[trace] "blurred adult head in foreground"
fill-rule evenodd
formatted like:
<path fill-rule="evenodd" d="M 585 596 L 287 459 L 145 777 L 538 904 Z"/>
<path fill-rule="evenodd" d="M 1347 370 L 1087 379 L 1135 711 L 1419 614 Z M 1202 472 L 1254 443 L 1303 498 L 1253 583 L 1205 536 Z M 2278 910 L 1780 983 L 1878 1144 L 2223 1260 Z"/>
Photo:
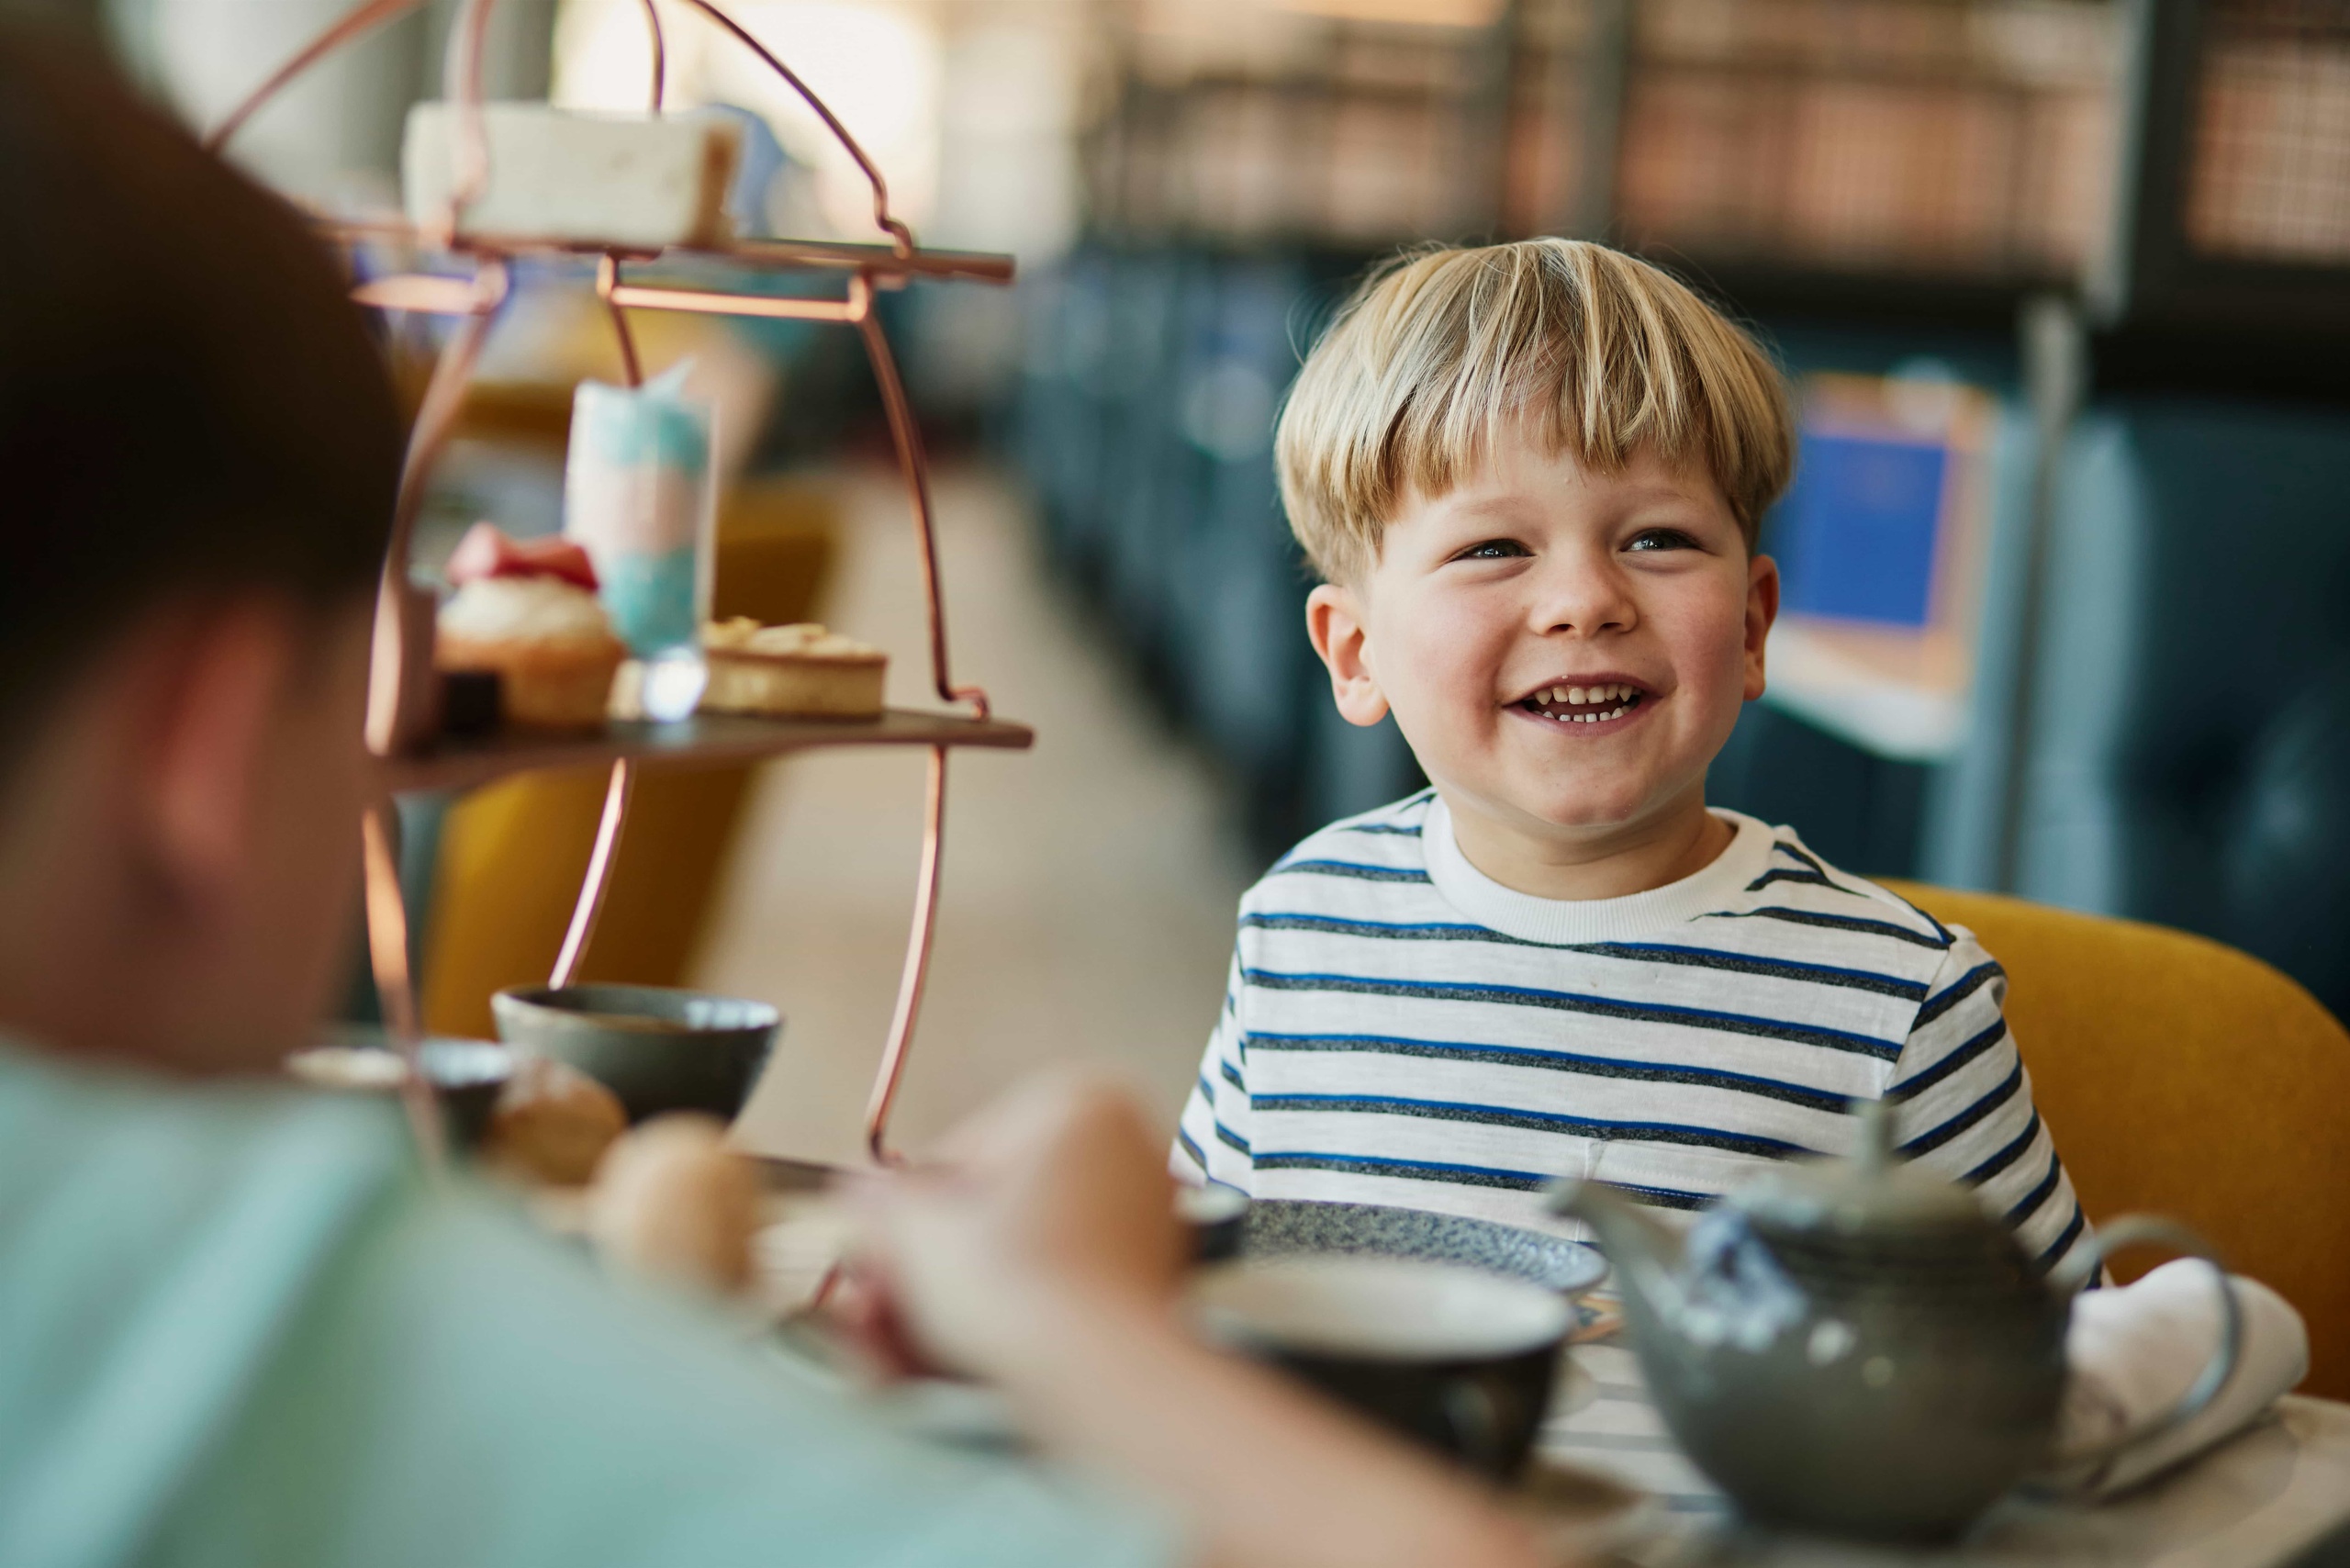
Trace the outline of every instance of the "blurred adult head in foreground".
<path fill-rule="evenodd" d="M 0 254 L 0 1011 L 13 1027 L 76 1047 L 207 1068 L 272 1061 L 314 1025 L 346 948 L 354 825 L 364 783 L 358 725 L 371 604 L 401 459 L 400 424 L 382 366 L 327 254 L 285 206 L 229 170 L 91 70 L 18 45 L 0 56 L 0 205 L 11 235 Z"/>
<path fill-rule="evenodd" d="M 864 1264 L 916 1356 L 1002 1386 L 1050 1462 L 944 1449 L 894 1428 L 852 1394 L 789 1373 L 684 1304 L 627 1294 L 464 1181 L 428 1182 L 385 1106 L 246 1082 L 316 1027 L 348 926 L 357 811 L 371 784 L 360 738 L 371 598 L 394 494 L 400 435 L 382 371 L 330 260 L 287 212 L 101 75 L 0 34 L 0 1562 L 64 1563 L 900 1564 L 1502 1564 L 1531 1561 L 1522 1533 L 1463 1484 L 1283 1385 L 1192 1342 L 1171 1308 L 1180 1252 L 1156 1139 L 1119 1096 L 1067 1080 L 1035 1088 L 965 1129 L 946 1174 L 895 1180 L 867 1195 Z"/>

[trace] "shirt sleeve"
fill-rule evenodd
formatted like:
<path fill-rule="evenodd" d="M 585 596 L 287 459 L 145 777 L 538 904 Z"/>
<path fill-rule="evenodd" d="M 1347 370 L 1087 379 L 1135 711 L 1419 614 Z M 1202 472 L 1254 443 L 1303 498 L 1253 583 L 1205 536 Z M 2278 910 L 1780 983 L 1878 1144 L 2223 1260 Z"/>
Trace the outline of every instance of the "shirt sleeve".
<path fill-rule="evenodd" d="M 192 1481 L 147 1561 L 196 1568 L 290 1562 L 344 1568 L 494 1562 L 518 1568 L 1169 1568 L 1181 1544 L 1150 1508 L 1030 1460 L 932 1442 L 880 1407 L 683 1300 L 597 1275 L 592 1263 L 529 1231 L 522 1218 L 459 1193 L 393 1204 L 282 1331 L 280 1354 Z"/>
<path fill-rule="evenodd" d="M 1245 1031 L 1242 1021 L 1247 989 L 1239 957 L 1236 950 L 1219 1017 L 1203 1053 L 1199 1072 L 1180 1120 L 1169 1164 L 1177 1178 L 1195 1185 L 1214 1182 L 1253 1193 L 1249 1101 L 1246 1077 Z"/>
<path fill-rule="evenodd" d="M 1930 984 L 1885 1096 L 1894 1114 L 1897 1150 L 1977 1188 L 1988 1207 L 2004 1217 L 2029 1253 L 2047 1267 L 2064 1257 L 2087 1231 L 2087 1222 L 2047 1128 L 2032 1102 L 2029 1077 L 2002 1013 L 2007 976 L 1970 933 L 1953 927 L 1953 942 Z"/>

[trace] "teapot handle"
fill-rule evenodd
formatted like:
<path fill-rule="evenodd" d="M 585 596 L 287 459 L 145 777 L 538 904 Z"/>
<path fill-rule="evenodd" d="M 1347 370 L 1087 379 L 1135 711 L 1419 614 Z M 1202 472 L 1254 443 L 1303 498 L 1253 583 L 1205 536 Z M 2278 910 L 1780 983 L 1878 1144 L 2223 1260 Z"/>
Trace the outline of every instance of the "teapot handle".
<path fill-rule="evenodd" d="M 2168 1433 L 2207 1408 L 2228 1383 L 2240 1360 L 2243 1333 L 2241 1312 L 2225 1267 L 2213 1248 L 2187 1227 L 2157 1216 L 2128 1215 L 2098 1228 L 2049 1273 L 2049 1283 L 2068 1304 L 2113 1252 L 2143 1243 L 2161 1245 L 2207 1263 L 2212 1271 L 2221 1306 L 2221 1337 L 2215 1354 L 2178 1401 L 2146 1428 L 2074 1453 L 2057 1456 L 2067 1468 L 2093 1462 L 2100 1474 L 2124 1453 Z"/>

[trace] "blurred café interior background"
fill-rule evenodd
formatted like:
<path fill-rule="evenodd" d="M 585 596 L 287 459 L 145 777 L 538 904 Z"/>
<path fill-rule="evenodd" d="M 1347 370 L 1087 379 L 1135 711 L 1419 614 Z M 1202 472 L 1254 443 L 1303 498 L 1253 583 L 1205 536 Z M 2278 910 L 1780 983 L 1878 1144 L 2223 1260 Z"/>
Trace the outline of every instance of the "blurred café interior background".
<path fill-rule="evenodd" d="M 917 285 L 883 301 L 938 464 L 946 601 L 961 666 L 1039 734 L 1035 750 L 958 763 L 932 994 L 899 1126 L 913 1143 L 1027 1066 L 1073 1052 L 1124 1065 L 1170 1118 L 1218 1006 L 1237 894 L 1305 831 L 1417 787 L 1399 736 L 1341 722 L 1301 631 L 1306 577 L 1274 493 L 1270 429 L 1304 345 L 1363 268 L 1414 243 L 1550 233 L 1606 239 L 1664 264 L 1754 326 L 1796 382 L 1805 418 L 1798 482 L 1766 526 L 1787 584 L 1770 678 L 1712 778 L 1715 801 L 1789 823 L 1843 867 L 2187 927 L 2248 949 L 2350 1010 L 2350 10 L 2329 0 L 742 0 L 733 10 L 840 111 L 926 243 L 1016 253 L 1014 290 Z M 644 781 L 587 975 L 722 989 L 778 1002 L 787 1030 L 741 1133 L 771 1152 L 846 1159 L 890 1010 L 919 844 L 920 758 L 860 750 Z M 922 635 L 913 549 L 871 377 L 851 333 L 645 314 L 647 369 L 683 360 L 721 412 L 720 602 L 769 621 L 816 619 L 909 654 Z M 405 861 L 430 1027 L 485 1036 L 489 991 L 546 973 L 594 834 L 602 777 L 534 777 L 406 807 Z M 501 319 L 427 511 L 424 564 L 479 517 L 522 536 L 557 528 L 571 382 L 617 372 L 586 275 L 525 292 Z M 446 0 L 332 59 L 252 124 L 236 154 L 266 181 L 329 209 L 395 203 L 403 115 L 439 83 Z M 861 237 L 870 200 L 853 166 L 740 50 L 681 14 L 667 30 L 669 105 L 723 106 L 749 136 L 732 206 L 749 232 Z M 145 87 L 203 125 L 343 8 L 344 0 L 8 0 L 96 37 Z M 503 0 L 490 47 L 491 93 L 586 108 L 641 108 L 650 50 L 638 0 Z M 419 318 L 390 332 L 396 369 L 419 390 L 435 329 Z M 921 701 L 916 658 L 899 657 L 892 698 Z"/>

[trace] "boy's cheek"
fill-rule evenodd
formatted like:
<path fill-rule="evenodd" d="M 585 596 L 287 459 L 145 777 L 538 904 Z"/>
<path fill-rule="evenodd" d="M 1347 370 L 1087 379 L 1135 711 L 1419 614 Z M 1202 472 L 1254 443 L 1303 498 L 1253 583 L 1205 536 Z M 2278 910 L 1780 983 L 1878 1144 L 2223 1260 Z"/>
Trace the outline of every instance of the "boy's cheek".
<path fill-rule="evenodd" d="M 1492 695 L 1518 626 L 1515 621 L 1485 604 L 1452 596 L 1429 594 L 1395 619 L 1382 642 L 1404 652 L 1412 678 L 1460 688 L 1474 687 L 1483 697 Z"/>

